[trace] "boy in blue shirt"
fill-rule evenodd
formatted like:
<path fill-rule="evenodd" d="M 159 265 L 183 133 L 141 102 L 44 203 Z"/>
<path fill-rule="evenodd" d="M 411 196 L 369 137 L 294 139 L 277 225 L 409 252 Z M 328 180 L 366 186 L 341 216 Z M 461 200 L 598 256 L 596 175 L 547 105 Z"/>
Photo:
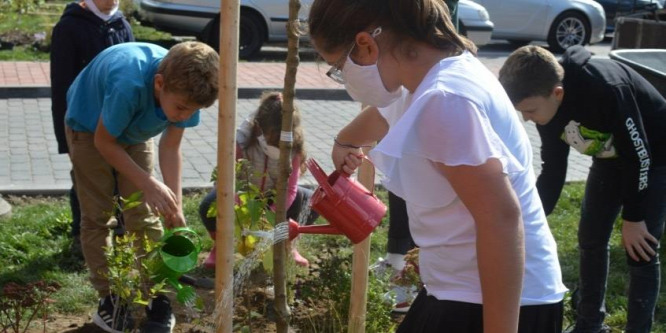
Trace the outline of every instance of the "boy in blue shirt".
<path fill-rule="evenodd" d="M 114 185 L 116 181 L 120 195 L 126 197 L 137 191 L 143 191 L 142 204 L 123 213 L 127 232 L 157 241 L 164 233 L 158 216 L 163 216 L 166 228 L 186 226 L 182 207 L 180 143 L 185 129 L 199 124 L 199 109 L 213 104 L 217 97 L 219 57 L 213 49 L 200 42 L 186 42 L 175 45 L 169 50 L 148 43 L 125 43 L 108 48 L 98 55 L 76 78 L 67 94 L 66 133 L 82 215 L 81 236 L 82 248 L 92 284 L 101 297 L 97 312 L 93 316 L 94 323 L 108 332 L 122 332 L 134 326 L 125 308 L 113 309 L 120 303 L 118 297 L 110 294 L 104 246 L 111 246 L 107 214 L 113 210 Z M 176 322 L 167 296 L 161 295 L 151 301 L 146 310 L 148 319 L 141 329 L 146 332 L 170 332 Z M 153 177 L 153 137 L 159 135 L 159 160 L 164 183 Z"/>

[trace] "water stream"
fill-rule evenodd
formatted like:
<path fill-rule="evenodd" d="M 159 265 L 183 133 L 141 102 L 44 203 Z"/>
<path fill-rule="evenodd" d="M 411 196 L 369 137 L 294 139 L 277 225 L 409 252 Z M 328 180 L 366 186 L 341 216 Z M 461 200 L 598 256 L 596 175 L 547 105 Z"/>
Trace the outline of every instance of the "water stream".
<path fill-rule="evenodd" d="M 244 284 L 248 278 L 253 269 L 261 263 L 264 253 L 272 246 L 289 238 L 289 225 L 287 220 L 276 225 L 274 229 L 258 231 L 246 230 L 245 235 L 251 235 L 256 237 L 260 240 L 255 244 L 254 249 L 250 254 L 243 258 L 239 264 L 233 279 L 233 288 L 227 288 L 220 296 L 216 303 L 213 315 L 215 326 L 218 327 L 225 324 L 221 322 L 222 316 L 219 314 L 233 312 L 233 303 L 234 295 L 241 295 Z M 304 205 L 298 217 L 298 224 L 305 225 L 311 213 L 311 202 L 309 199 Z"/>

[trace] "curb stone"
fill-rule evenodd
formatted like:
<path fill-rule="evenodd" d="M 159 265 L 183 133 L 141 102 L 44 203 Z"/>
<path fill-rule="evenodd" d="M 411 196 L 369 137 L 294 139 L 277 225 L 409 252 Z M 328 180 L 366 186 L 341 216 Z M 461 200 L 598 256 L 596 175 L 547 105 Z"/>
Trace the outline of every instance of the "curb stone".
<path fill-rule="evenodd" d="M 51 98 L 51 86 L 0 86 L 0 99 L 39 98 Z M 326 100 L 351 101 L 352 99 L 348 94 L 345 89 L 317 88 L 295 88 L 296 99 L 309 100 Z M 281 87 L 270 87 L 242 87 L 238 88 L 238 99 L 250 99 L 259 98 L 264 91 L 278 91 L 282 89 Z"/>

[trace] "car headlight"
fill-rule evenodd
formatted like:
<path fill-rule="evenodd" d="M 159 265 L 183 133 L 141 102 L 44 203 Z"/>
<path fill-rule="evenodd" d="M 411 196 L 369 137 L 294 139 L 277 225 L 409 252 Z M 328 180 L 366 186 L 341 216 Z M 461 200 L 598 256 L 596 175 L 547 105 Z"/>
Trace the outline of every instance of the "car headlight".
<path fill-rule="evenodd" d="M 482 21 L 486 21 L 489 20 L 489 15 L 486 9 L 479 9 L 478 12 L 479 19 Z"/>

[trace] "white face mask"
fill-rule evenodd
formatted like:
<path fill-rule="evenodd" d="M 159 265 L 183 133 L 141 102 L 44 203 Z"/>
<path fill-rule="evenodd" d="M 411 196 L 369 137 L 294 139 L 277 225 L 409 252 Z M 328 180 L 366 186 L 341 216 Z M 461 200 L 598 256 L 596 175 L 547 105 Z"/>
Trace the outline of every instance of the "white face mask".
<path fill-rule="evenodd" d="M 342 71 L 342 75 L 345 81 L 345 87 L 350 96 L 355 100 L 364 104 L 379 107 L 385 107 L 391 104 L 401 96 L 401 89 L 399 88 L 394 91 L 390 92 L 386 89 L 382 80 L 377 66 L 379 59 L 376 64 L 365 66 L 361 66 L 354 63 L 348 55 Z M 381 27 L 374 30 L 372 33 L 373 38 L 381 33 Z"/>
<path fill-rule="evenodd" d="M 270 145 L 268 145 L 266 140 L 263 134 L 257 137 L 257 139 L 259 145 L 263 152 L 267 155 L 269 159 L 279 159 L 280 155 L 280 149 L 277 147 Z"/>
<path fill-rule="evenodd" d="M 102 13 L 95 4 L 93 0 L 84 0 L 85 3 L 87 8 L 94 14 L 98 17 L 105 22 L 112 18 L 114 14 L 118 11 L 118 5 L 115 6 L 109 13 L 109 14 Z"/>

